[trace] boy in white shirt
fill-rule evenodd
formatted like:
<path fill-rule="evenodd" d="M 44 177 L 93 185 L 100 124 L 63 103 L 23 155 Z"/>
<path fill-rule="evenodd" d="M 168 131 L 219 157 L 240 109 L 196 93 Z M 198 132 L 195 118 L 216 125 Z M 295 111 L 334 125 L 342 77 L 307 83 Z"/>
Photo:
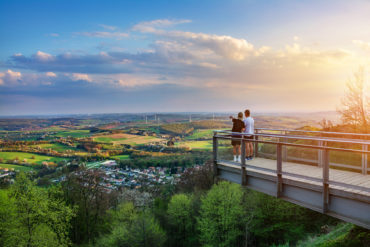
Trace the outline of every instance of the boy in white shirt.
<path fill-rule="evenodd" d="M 246 118 L 244 120 L 245 125 L 245 129 L 244 133 L 249 134 L 251 135 L 245 135 L 244 137 L 247 139 L 254 139 L 254 120 L 250 115 L 250 111 L 248 108 L 244 113 Z M 251 160 L 253 157 L 253 143 L 247 141 L 246 144 L 246 157 L 244 157 L 248 160 Z"/>

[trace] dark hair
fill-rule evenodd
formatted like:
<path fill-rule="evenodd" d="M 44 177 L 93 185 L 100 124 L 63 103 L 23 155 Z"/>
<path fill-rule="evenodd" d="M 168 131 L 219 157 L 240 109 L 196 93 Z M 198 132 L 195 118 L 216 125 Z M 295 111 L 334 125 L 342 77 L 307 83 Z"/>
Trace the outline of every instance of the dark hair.
<path fill-rule="evenodd" d="M 248 117 L 249 115 L 250 117 L 250 110 L 248 109 L 246 109 L 244 113 L 246 114 L 244 115 Z"/>

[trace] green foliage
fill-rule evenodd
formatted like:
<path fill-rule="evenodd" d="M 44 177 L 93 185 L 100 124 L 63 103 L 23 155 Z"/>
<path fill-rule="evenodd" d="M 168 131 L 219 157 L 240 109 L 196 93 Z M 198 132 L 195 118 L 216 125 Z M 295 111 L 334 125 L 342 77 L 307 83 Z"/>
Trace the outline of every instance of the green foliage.
<path fill-rule="evenodd" d="M 294 244 L 308 232 L 317 231 L 320 225 L 334 220 L 329 217 L 321 214 L 304 208 L 267 195 L 249 190 L 246 201 L 251 205 L 249 214 L 252 214 L 252 219 L 248 226 L 248 230 L 251 235 L 251 239 L 255 241 L 258 246 L 269 246 L 273 244 L 283 244 L 287 242 Z"/>
<path fill-rule="evenodd" d="M 310 237 L 303 241 L 298 242 L 297 246 L 302 247 L 351 247 L 370 246 L 370 231 L 356 226 L 349 223 L 343 223 L 345 224 L 340 224 L 336 226 L 333 230 L 326 234 L 319 236 Z"/>
<path fill-rule="evenodd" d="M 46 190 L 36 187 L 34 182 L 31 182 L 24 173 L 20 173 L 17 178 L 15 183 L 8 192 L 1 193 L 0 200 L 0 217 L 2 220 L 0 225 L 2 246 L 67 246 L 71 243 L 68 237 L 69 223 L 73 215 L 72 209 L 66 206 L 63 201 L 53 196 L 55 194 L 48 194 Z"/>
<path fill-rule="evenodd" d="M 133 223 L 129 229 L 128 236 L 128 240 L 129 246 L 134 247 L 158 247 L 162 246 L 166 240 L 166 235 L 156 220 L 151 214 L 147 213 L 142 213 Z"/>
<path fill-rule="evenodd" d="M 116 201 L 116 193 L 107 191 L 102 182 L 105 176 L 99 169 L 92 169 L 88 170 L 84 169 L 79 169 L 79 170 L 68 175 L 66 179 L 62 184 L 63 193 L 64 199 L 67 203 L 69 205 L 76 208 L 76 215 L 72 222 L 72 229 L 71 238 L 76 243 L 92 243 L 99 233 L 104 230 L 104 222 L 106 211 L 115 205 Z"/>
<path fill-rule="evenodd" d="M 198 219 L 198 226 L 200 233 L 200 241 L 206 246 L 237 246 L 240 239 L 243 236 L 244 214 L 242 202 L 243 193 L 239 185 L 223 181 L 213 186 L 212 188 L 202 200 L 202 203 L 200 207 L 200 215 Z"/>
<path fill-rule="evenodd" d="M 168 220 L 170 227 L 169 238 L 170 236 L 170 242 L 169 240 L 171 246 L 194 246 L 195 241 L 196 242 L 195 221 L 192 202 L 192 198 L 185 194 L 177 194 L 172 197 L 168 205 L 168 210 L 167 212 L 168 216 Z"/>
<path fill-rule="evenodd" d="M 101 237 L 97 242 L 96 246 L 107 247 L 140 247 L 144 246 L 157 247 L 163 246 L 166 239 L 166 235 L 154 217 L 148 212 L 143 212 L 139 213 L 134 207 L 133 203 L 129 202 L 130 203 L 124 203 L 119 205 L 116 210 L 111 210 L 109 213 L 111 221 L 109 220 L 111 228 L 109 233 Z"/>

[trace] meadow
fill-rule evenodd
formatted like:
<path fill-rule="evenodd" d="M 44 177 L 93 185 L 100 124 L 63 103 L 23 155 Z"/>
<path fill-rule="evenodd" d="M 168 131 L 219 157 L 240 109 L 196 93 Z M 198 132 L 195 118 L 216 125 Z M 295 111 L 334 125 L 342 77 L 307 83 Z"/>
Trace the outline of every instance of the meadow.
<path fill-rule="evenodd" d="M 82 130 L 77 130 L 61 131 L 56 134 L 55 135 L 55 136 L 60 137 L 67 137 L 82 138 L 91 136 L 90 130 L 86 130 L 80 129 Z"/>
<path fill-rule="evenodd" d="M 75 147 L 73 147 L 61 144 L 62 143 L 46 143 L 48 144 L 43 144 L 31 145 L 34 147 L 39 147 L 43 149 L 51 149 L 58 152 L 65 152 L 67 150 L 74 150 L 72 151 L 80 150 Z"/>
<path fill-rule="evenodd" d="M 163 139 L 158 138 L 151 136 L 143 136 L 127 134 L 123 133 L 118 133 L 120 134 L 101 135 L 95 136 L 93 137 L 94 141 L 102 143 L 122 144 L 126 144 L 134 146 L 137 145 L 145 144 L 163 141 Z"/>
<path fill-rule="evenodd" d="M 110 158 L 120 159 L 121 160 L 126 160 L 130 159 L 130 156 L 128 155 L 116 155 L 114 156 L 110 156 Z"/>
<path fill-rule="evenodd" d="M 31 153 L 17 152 L 0 152 L 0 157 L 2 160 L 2 162 L 12 161 L 18 158 L 19 162 L 23 162 L 25 159 L 27 163 L 31 163 L 42 164 L 43 161 L 54 162 L 56 163 L 60 161 L 65 160 L 65 158 L 53 157 L 44 155 L 40 155 Z"/>
<path fill-rule="evenodd" d="M 5 164 L 1 163 L 0 165 L 0 169 L 9 168 L 7 169 L 12 169 L 20 171 L 24 171 L 25 172 L 33 170 L 33 168 L 32 167 L 24 166 L 9 164 Z"/>
<path fill-rule="evenodd" d="M 175 146 L 180 147 L 187 147 L 191 149 L 197 149 L 208 150 L 208 151 L 212 150 L 213 146 L 212 142 L 210 141 L 187 141 L 183 142 L 179 142 L 175 143 Z"/>

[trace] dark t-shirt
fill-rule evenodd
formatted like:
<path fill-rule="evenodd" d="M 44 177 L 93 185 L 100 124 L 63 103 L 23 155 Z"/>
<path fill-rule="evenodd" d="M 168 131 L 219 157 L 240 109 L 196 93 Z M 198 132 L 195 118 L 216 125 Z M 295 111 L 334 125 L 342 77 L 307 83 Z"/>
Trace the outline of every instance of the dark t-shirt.
<path fill-rule="evenodd" d="M 233 132 L 242 132 L 242 129 L 246 128 L 245 127 L 245 123 L 241 120 L 237 119 L 232 119 L 233 123 L 232 133 Z"/>

